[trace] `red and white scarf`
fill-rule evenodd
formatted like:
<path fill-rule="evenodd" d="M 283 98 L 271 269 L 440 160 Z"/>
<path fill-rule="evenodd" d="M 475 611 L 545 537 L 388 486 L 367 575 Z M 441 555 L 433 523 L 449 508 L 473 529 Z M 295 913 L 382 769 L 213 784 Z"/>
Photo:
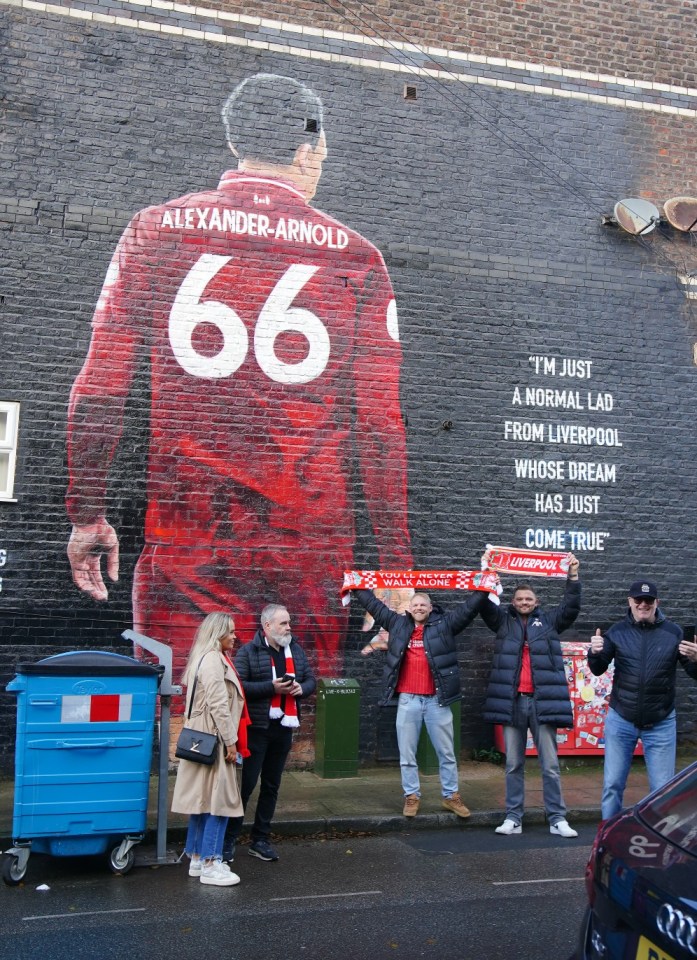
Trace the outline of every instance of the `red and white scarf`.
<path fill-rule="evenodd" d="M 526 576 L 566 578 L 569 570 L 568 553 L 510 548 L 487 544 L 486 551 L 482 559 L 482 570 Z"/>
<path fill-rule="evenodd" d="M 498 604 L 501 590 L 497 577 L 494 573 L 462 570 L 452 571 L 437 570 L 421 571 L 390 571 L 384 570 L 364 571 L 345 571 L 343 584 L 340 593 L 344 607 L 350 603 L 350 590 L 359 589 L 373 590 L 378 588 L 387 589 L 396 587 L 429 590 L 440 589 L 485 591 L 489 593 L 492 600 Z"/>
<path fill-rule="evenodd" d="M 281 719 L 281 726 L 295 728 L 299 727 L 299 722 L 296 698 L 290 695 L 284 695 L 275 692 L 272 698 L 269 713 L 270 719 Z M 285 674 L 295 677 L 295 669 L 290 645 L 284 648 L 285 658 Z M 272 681 L 278 680 L 274 657 L 271 655 Z"/>
<path fill-rule="evenodd" d="M 251 724 L 251 719 L 249 715 L 246 699 L 243 688 L 233 661 L 227 652 L 223 654 L 231 669 L 237 678 L 239 685 L 238 693 L 241 693 L 242 701 L 242 711 L 240 717 L 237 734 L 236 748 L 243 758 L 247 758 L 251 755 L 248 746 L 248 728 Z"/>

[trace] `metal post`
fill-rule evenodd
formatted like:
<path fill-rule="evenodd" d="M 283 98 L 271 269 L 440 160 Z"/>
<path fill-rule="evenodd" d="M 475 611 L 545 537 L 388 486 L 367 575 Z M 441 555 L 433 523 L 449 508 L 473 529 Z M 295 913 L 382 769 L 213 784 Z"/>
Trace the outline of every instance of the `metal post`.
<path fill-rule="evenodd" d="M 172 683 L 172 649 L 165 644 L 131 630 L 127 630 L 122 633 L 123 638 L 155 655 L 160 663 L 165 667 L 159 689 L 161 708 L 160 719 L 158 786 L 157 801 L 156 863 L 163 864 L 169 862 L 167 855 L 167 836 L 169 749 L 171 696 L 182 692 L 181 686 Z"/>

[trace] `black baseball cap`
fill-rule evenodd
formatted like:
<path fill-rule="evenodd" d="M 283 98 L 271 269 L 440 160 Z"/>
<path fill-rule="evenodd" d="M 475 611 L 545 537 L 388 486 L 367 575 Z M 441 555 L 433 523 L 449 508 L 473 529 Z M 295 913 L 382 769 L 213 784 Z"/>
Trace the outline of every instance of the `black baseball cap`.
<path fill-rule="evenodd" d="M 637 599 L 641 598 L 658 599 L 658 593 L 656 585 L 652 582 L 648 580 L 636 580 L 631 585 L 628 592 L 628 596 Z"/>

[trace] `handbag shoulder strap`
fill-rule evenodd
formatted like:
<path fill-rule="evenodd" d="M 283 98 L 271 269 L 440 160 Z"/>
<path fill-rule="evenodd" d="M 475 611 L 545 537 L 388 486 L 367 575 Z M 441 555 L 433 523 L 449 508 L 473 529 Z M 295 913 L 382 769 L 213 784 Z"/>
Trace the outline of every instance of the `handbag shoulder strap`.
<path fill-rule="evenodd" d="M 200 667 L 203 660 L 207 654 L 204 654 L 201 658 L 196 668 L 193 685 L 192 686 L 191 695 L 189 703 L 189 707 L 187 715 L 187 720 L 190 720 L 191 716 L 191 712 L 194 700 L 198 677 L 198 672 Z"/>

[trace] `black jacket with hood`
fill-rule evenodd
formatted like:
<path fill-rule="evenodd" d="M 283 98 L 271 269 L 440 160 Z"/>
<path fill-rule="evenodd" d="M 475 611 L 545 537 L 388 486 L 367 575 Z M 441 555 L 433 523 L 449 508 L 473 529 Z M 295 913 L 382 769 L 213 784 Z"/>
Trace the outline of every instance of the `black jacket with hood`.
<path fill-rule="evenodd" d="M 438 606 L 434 606 L 424 626 L 424 649 L 434 680 L 439 706 L 445 706 L 459 700 L 461 696 L 459 663 L 457 657 L 455 635 L 463 630 L 472 622 L 487 596 L 482 592 L 476 592 L 463 603 L 445 612 Z M 391 610 L 368 590 L 355 590 L 354 594 L 362 606 L 371 614 L 378 625 L 388 631 L 389 638 L 384 675 L 384 692 L 380 704 L 385 705 L 394 695 L 403 658 L 415 626 L 415 621 L 410 613 L 399 614 Z"/>
<path fill-rule="evenodd" d="M 614 674 L 610 706 L 626 720 L 641 729 L 650 727 L 666 718 L 675 708 L 676 667 L 679 661 L 690 677 L 697 680 L 697 664 L 677 652 L 684 633 L 679 625 L 666 619 L 659 607 L 654 622 L 635 622 L 630 609 L 624 619 L 612 625 L 604 636 L 603 650 L 598 653 L 588 653 L 588 664 L 593 674 L 600 675 L 606 671 L 610 662 L 614 660 Z"/>
<path fill-rule="evenodd" d="M 265 641 L 263 633 L 259 628 L 251 642 L 241 645 L 235 657 L 235 666 L 243 688 L 252 725 L 258 728 L 268 728 L 270 720 L 269 712 L 274 692 L 272 677 L 272 659 L 270 650 Z M 304 651 L 296 640 L 292 638 L 290 646 L 294 664 L 296 681 L 302 686 L 302 698 L 312 695 L 316 686 L 316 681 Z M 298 719 L 300 716 L 300 697 L 297 697 Z"/>
<path fill-rule="evenodd" d="M 567 580 L 564 599 L 558 607 L 549 613 L 537 606 L 527 617 L 527 638 L 530 654 L 537 722 L 570 728 L 574 723 L 559 634 L 573 624 L 580 611 L 581 585 L 579 581 Z M 481 612 L 486 625 L 496 633 L 493 659 L 483 717 L 488 722 L 507 725 L 513 722 L 515 701 L 519 683 L 525 629 L 523 619 L 512 604 L 507 607 L 497 606 L 488 599 Z"/>

